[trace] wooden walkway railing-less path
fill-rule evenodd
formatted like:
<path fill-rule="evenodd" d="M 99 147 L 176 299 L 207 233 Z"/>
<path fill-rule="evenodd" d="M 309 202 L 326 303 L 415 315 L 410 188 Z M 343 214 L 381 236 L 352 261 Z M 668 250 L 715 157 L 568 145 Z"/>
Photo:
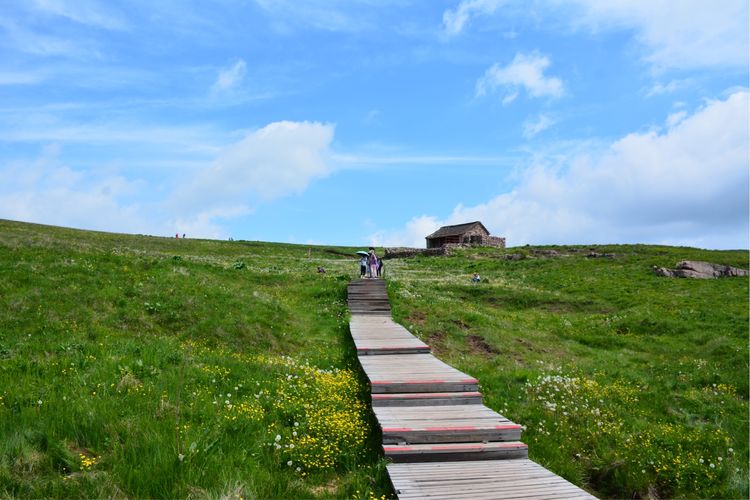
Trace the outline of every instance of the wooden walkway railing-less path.
<path fill-rule="evenodd" d="M 522 427 L 483 405 L 476 379 L 440 361 L 432 355 L 429 347 L 392 319 L 384 280 L 378 279 L 360 279 L 350 283 L 348 289 L 348 305 L 351 313 L 350 328 L 360 363 L 371 384 L 373 410 L 382 430 L 384 454 L 392 461 L 387 467 L 395 492 L 403 499 L 429 498 L 516 499 L 594 498 L 586 492 L 528 459 L 528 446 L 520 441 Z"/>

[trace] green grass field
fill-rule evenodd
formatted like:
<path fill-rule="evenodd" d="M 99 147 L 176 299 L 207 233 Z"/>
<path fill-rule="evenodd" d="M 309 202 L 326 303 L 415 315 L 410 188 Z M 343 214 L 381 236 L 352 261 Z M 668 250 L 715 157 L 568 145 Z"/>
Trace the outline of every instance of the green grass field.
<path fill-rule="evenodd" d="M 364 383 L 347 332 L 346 284 L 359 273 L 352 248 L 162 238 L 99 233 L 0 220 L 0 497 L 76 497 L 377 498 L 391 495 Z M 681 259 L 705 260 L 747 267 L 748 253 L 651 246 L 611 246 L 596 250 L 615 254 L 614 258 L 587 258 L 583 248 L 470 249 L 445 257 L 385 261 L 394 317 L 433 346 L 439 357 L 480 379 L 486 404 L 527 427 L 524 436 L 533 459 L 602 497 L 748 497 L 748 279 L 677 280 L 653 276 L 650 265 L 671 266 Z M 474 271 L 484 278 L 477 286 L 469 281 Z M 507 253 L 522 254 L 522 260 L 504 260 Z"/>

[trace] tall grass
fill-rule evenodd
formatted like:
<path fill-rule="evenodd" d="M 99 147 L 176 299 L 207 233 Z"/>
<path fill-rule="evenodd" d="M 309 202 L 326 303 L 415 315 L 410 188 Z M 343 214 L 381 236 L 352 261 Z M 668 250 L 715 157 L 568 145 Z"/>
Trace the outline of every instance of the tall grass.
<path fill-rule="evenodd" d="M 214 497 L 241 498 L 379 497 L 390 493 L 366 402 L 366 391 L 347 339 L 345 286 L 357 271 L 352 249 L 190 240 L 106 234 L 0 221 L 0 428 L 0 497 Z"/>

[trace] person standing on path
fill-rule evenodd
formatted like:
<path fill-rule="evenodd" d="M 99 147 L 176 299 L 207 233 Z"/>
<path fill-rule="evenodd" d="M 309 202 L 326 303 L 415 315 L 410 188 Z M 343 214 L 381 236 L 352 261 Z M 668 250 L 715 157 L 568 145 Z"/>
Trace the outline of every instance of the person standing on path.
<path fill-rule="evenodd" d="M 374 278 L 378 277 L 378 259 L 376 255 L 373 247 L 370 247 L 369 250 L 368 260 L 369 268 L 369 277 Z"/>
<path fill-rule="evenodd" d="M 366 256 L 362 255 L 360 259 L 360 278 L 364 278 L 365 277 L 367 273 L 368 263 L 368 256 Z"/>

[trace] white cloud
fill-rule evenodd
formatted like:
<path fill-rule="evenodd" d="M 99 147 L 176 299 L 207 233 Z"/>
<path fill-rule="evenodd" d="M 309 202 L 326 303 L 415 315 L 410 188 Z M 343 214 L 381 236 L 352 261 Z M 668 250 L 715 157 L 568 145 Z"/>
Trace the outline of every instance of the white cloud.
<path fill-rule="evenodd" d="M 465 27 L 472 17 L 483 15 L 492 15 L 504 2 L 504 0 L 462 0 L 458 6 L 454 9 L 446 9 L 443 14 L 443 29 L 449 35 L 456 35 L 462 32 Z"/>
<path fill-rule="evenodd" d="M 226 148 L 209 167 L 178 189 L 172 201 L 182 209 L 196 212 L 248 204 L 249 200 L 269 201 L 286 195 L 302 193 L 313 180 L 328 175 L 332 170 L 329 148 L 334 134 L 334 125 L 313 122 L 297 122 L 283 121 L 272 123 L 259 130 L 249 133 L 240 141 Z"/>
<path fill-rule="evenodd" d="M 390 2 L 383 0 L 376 2 L 372 2 L 368 0 L 255 0 L 255 3 L 270 15 L 273 21 L 272 25 L 280 32 L 287 32 L 291 30 L 291 26 L 305 26 L 333 32 L 349 32 L 358 31 L 366 28 L 371 25 L 366 19 L 365 11 L 370 7 L 387 7 Z"/>
<path fill-rule="evenodd" d="M 535 120 L 527 120 L 523 125 L 523 136 L 528 139 L 532 138 L 544 130 L 554 125 L 558 121 L 549 115 L 543 114 L 538 116 Z"/>
<path fill-rule="evenodd" d="M 425 247 L 425 237 L 438 229 L 442 224 L 436 217 L 423 215 L 411 219 L 403 230 L 390 232 L 386 231 L 379 231 L 369 236 L 369 243 L 374 246 L 383 246 L 387 247 L 402 246 L 417 248 L 421 248 Z"/>
<path fill-rule="evenodd" d="M 166 204 L 168 212 L 180 215 L 174 219 L 174 225 L 187 233 L 216 237 L 223 234 L 216 220 L 236 217 L 253 213 L 252 205 L 285 196 L 303 192 L 311 182 L 332 172 L 333 168 L 329 148 L 334 136 L 334 125 L 315 122 L 298 122 L 282 121 L 272 123 L 256 131 L 250 132 L 238 142 L 225 148 L 212 164 L 178 187 Z"/>
<path fill-rule="evenodd" d="M 246 62 L 240 58 L 235 64 L 228 68 L 220 70 L 216 80 L 212 87 L 212 91 L 225 91 L 236 87 L 243 79 L 246 73 Z"/>
<path fill-rule="evenodd" d="M 711 101 L 691 115 L 668 119 L 666 130 L 630 134 L 612 143 L 604 153 L 591 156 L 578 154 L 565 158 L 562 162 L 538 160 L 530 166 L 515 189 L 476 206 L 458 205 L 442 224 L 452 224 L 481 219 L 492 232 L 506 237 L 510 245 L 549 243 L 573 244 L 600 243 L 642 243 L 689 244 L 717 248 L 748 248 L 748 161 L 748 124 L 750 104 L 747 90 L 732 93 L 726 100 Z M 414 241 L 408 234 L 411 222 L 404 231 L 379 235 L 380 239 L 392 243 Z"/>
<path fill-rule="evenodd" d="M 534 17 L 534 22 L 557 28 L 561 21 L 566 25 L 593 31 L 632 30 L 636 41 L 644 50 L 644 59 L 657 69 L 666 68 L 689 69 L 708 67 L 746 67 L 748 56 L 748 2 L 744 0 L 723 0 L 716 2 L 700 0 L 550 0 L 536 1 L 464 0 L 454 9 L 445 11 L 443 15 L 443 26 L 446 33 L 455 34 L 462 32 L 473 18 L 495 14 L 501 4 L 509 4 L 514 8 L 506 11 Z"/>
<path fill-rule="evenodd" d="M 227 236 L 225 230 L 215 221 L 234 218 L 253 213 L 253 210 L 246 206 L 242 205 L 213 208 L 201 211 L 196 214 L 192 214 L 185 216 L 179 216 L 169 220 L 166 225 L 171 228 L 177 234 L 184 234 L 188 237 L 194 237 L 218 239 L 223 239 Z"/>
<path fill-rule="evenodd" d="M 129 204 L 123 200 L 131 196 L 143 187 L 139 181 L 130 181 L 115 173 L 76 170 L 59 161 L 59 146 L 48 146 L 37 159 L 29 162 L 14 162 L 0 168 L 0 217 L 10 219 L 81 228 L 137 233 L 150 231 L 154 226 L 144 214 L 138 204 Z"/>
<path fill-rule="evenodd" d="M 80 43 L 76 43 L 55 36 L 33 32 L 19 25 L 12 20 L 0 16 L 0 28 L 4 28 L 0 33 L 6 40 L 11 49 L 30 54 L 41 56 L 59 56 L 84 57 L 90 58 L 98 56 L 90 48 L 84 47 Z"/>
<path fill-rule="evenodd" d="M 747 63 L 748 47 L 748 4 L 746 0 L 722 0 L 718 2 L 708 2 L 700 0 L 681 0 L 677 2 L 668 0 L 573 0 L 580 9 L 571 13 L 574 23 L 596 30 L 631 28 L 636 30 L 636 39 L 647 51 L 645 59 L 658 68 L 687 68 L 729 66 L 745 67 Z M 571 6 L 570 2 L 561 3 L 566 7 Z"/>
<path fill-rule="evenodd" d="M 89 26 L 99 28 L 110 30 L 123 30 L 127 28 L 127 24 L 122 16 L 112 12 L 110 3 L 106 8 L 99 2 L 92 0 L 33 0 L 33 5 L 39 10 L 51 14 L 63 17 L 75 22 Z"/>
<path fill-rule="evenodd" d="M 333 170 L 329 149 L 334 133 L 334 125 L 309 122 L 276 122 L 248 134 L 241 140 L 220 152 L 212 163 L 202 169 L 182 167 L 181 172 L 186 179 L 176 184 L 167 177 L 145 181 L 129 179 L 117 173 L 117 168 L 100 166 L 92 168 L 72 167 L 61 163 L 59 146 L 48 147 L 38 159 L 31 161 L 16 161 L 0 166 L 0 217 L 5 218 L 73 227 L 135 233 L 158 234 L 185 233 L 192 236 L 221 238 L 225 236 L 220 221 L 253 213 L 253 204 L 304 191 L 313 180 L 329 174 Z M 128 200 L 158 199 L 152 203 L 137 203 Z"/>
<path fill-rule="evenodd" d="M 556 77 L 548 77 L 544 75 L 545 70 L 550 66 L 550 61 L 547 57 L 536 54 L 527 55 L 518 53 L 509 65 L 502 67 L 496 63 L 486 71 L 484 75 L 477 81 L 475 92 L 477 96 L 483 96 L 500 88 L 506 89 L 502 104 L 508 104 L 517 98 L 519 89 L 523 88 L 531 97 L 559 97 L 563 95 L 564 89 L 562 81 Z"/>
<path fill-rule="evenodd" d="M 688 114 L 687 111 L 682 110 L 671 114 L 667 117 L 666 124 L 668 128 L 672 128 L 686 118 Z"/>
<path fill-rule="evenodd" d="M 665 84 L 660 82 L 654 83 L 645 93 L 646 97 L 650 97 L 658 95 L 667 94 L 673 93 L 687 86 L 691 83 L 691 80 L 686 79 L 684 80 L 672 80 Z"/>

